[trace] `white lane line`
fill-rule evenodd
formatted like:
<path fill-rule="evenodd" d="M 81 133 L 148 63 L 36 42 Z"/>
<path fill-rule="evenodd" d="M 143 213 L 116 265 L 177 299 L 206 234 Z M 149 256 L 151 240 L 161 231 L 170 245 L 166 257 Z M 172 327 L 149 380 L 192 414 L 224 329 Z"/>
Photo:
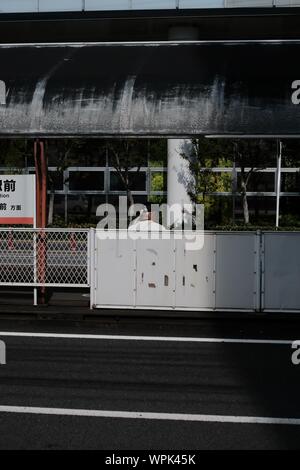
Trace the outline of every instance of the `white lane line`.
<path fill-rule="evenodd" d="M 154 413 L 148 412 L 136 412 L 114 411 L 79 409 L 50 408 L 36 407 L 8 406 L 0 406 L 0 413 L 30 414 L 39 415 L 73 416 L 80 417 L 108 418 L 129 419 L 153 420 L 174 421 L 201 422 L 244 424 L 260 424 L 283 425 L 293 425 L 300 426 L 300 419 L 296 418 L 278 418 L 264 417 L 242 416 L 205 415 L 201 414 Z"/>
<path fill-rule="evenodd" d="M 200 338 L 194 337 L 172 337 L 150 336 L 136 336 L 114 335 L 100 335 L 78 334 L 67 334 L 45 333 L 8 332 L 0 332 L 0 337 L 18 337 L 41 338 L 71 339 L 96 340 L 137 341 L 172 342 L 195 343 L 222 343 L 245 344 L 258 344 L 281 345 L 292 345 L 295 340 L 278 340 L 256 339 L 228 338 L 208 338 L 204 337 Z"/>

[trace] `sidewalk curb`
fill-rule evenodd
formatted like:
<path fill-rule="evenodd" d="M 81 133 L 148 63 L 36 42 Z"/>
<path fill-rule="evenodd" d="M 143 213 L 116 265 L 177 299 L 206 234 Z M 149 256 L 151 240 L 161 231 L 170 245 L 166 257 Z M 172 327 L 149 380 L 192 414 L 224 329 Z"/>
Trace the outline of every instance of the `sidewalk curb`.
<path fill-rule="evenodd" d="M 32 320 L 36 319 L 48 321 L 54 320 L 71 321 L 96 321 L 107 318 L 122 319 L 135 318 L 133 319 L 143 318 L 184 320 L 185 319 L 218 321 L 223 322 L 235 320 L 243 323 L 246 321 L 255 322 L 259 321 L 276 322 L 282 321 L 289 322 L 300 322 L 300 314 L 271 312 L 266 313 L 242 312 L 231 312 L 195 311 L 191 312 L 185 311 L 141 310 L 108 309 L 98 310 L 92 310 L 82 307 L 47 307 L 43 306 L 39 307 L 28 307 L 28 308 L 13 306 L 0 306 L 0 320 L 11 320 L 16 319 L 27 320 Z"/>

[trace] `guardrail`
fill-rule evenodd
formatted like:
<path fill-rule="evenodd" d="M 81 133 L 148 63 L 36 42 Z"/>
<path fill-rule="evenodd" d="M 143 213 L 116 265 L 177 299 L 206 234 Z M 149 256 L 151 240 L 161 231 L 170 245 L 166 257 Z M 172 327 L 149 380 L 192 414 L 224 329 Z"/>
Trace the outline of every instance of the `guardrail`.
<path fill-rule="evenodd" d="M 300 6 L 300 0 L 0 0 L 0 13 L 47 12 L 87 11 L 149 10 L 164 9 L 170 9 L 225 8 L 262 7 L 295 7 Z"/>
<path fill-rule="evenodd" d="M 95 308 L 168 310 L 205 311 L 234 311 L 263 312 L 272 311 L 300 313 L 300 249 L 300 232 L 199 232 L 194 249 L 189 234 L 165 231 L 158 233 L 141 233 L 137 238 L 125 237 L 123 232 L 111 232 L 95 231 L 92 265 L 95 267 L 91 287 L 91 306 Z M 186 238 L 188 234 L 188 246 Z"/>

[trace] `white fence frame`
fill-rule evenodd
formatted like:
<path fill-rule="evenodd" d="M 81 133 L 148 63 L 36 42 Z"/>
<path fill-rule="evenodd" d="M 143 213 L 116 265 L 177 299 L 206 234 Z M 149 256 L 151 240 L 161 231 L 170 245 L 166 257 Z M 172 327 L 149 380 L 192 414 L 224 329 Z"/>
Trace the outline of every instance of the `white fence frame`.
<path fill-rule="evenodd" d="M 192 269 L 188 272 L 183 271 L 184 267 L 179 264 L 185 261 L 180 254 L 180 246 L 174 245 L 174 254 L 169 266 L 160 268 L 167 273 L 174 272 L 174 279 L 170 278 L 170 282 L 175 284 L 171 305 L 155 305 L 157 297 L 161 293 L 159 289 L 155 292 L 152 305 L 148 299 L 147 305 L 143 305 L 139 302 L 138 265 L 140 261 L 136 241 L 132 242 L 129 255 L 132 259 L 131 266 L 135 268 L 125 276 L 126 280 L 131 276 L 135 276 L 130 285 L 134 287 L 134 291 L 129 295 L 132 300 L 123 305 L 117 301 L 118 287 L 120 292 L 122 285 L 117 273 L 121 270 L 116 267 L 113 258 L 102 259 L 99 247 L 104 246 L 106 240 L 97 241 L 97 236 L 95 231 L 92 264 L 94 266 L 91 287 L 91 308 L 154 310 L 203 311 L 260 311 L 260 304 L 259 290 L 261 283 L 261 272 L 259 268 L 260 260 L 260 232 L 217 232 L 205 231 L 206 240 L 210 246 L 208 257 L 213 257 L 209 267 L 203 276 L 210 280 L 207 289 L 204 280 L 198 287 L 204 296 L 208 293 L 210 299 L 209 305 L 197 306 L 187 306 L 183 305 L 178 294 L 181 284 L 181 277 L 192 278 Z M 248 305 L 243 307 L 244 295 L 237 292 L 221 289 L 220 279 L 221 275 L 217 268 L 217 262 L 221 267 L 224 262 L 228 263 L 228 269 L 230 269 L 230 259 L 225 260 L 223 254 L 226 254 L 226 250 L 216 249 L 221 239 L 228 240 L 233 239 L 234 243 L 250 241 L 247 255 L 247 259 L 243 259 L 239 267 L 234 268 L 242 270 L 237 276 L 237 280 L 241 279 L 244 273 L 244 280 L 252 291 L 248 295 Z M 103 289 L 104 298 L 108 299 L 106 293 L 109 288 L 110 282 L 116 282 L 116 288 L 112 293 L 115 303 L 106 301 L 102 303 L 98 301 L 103 271 L 105 275 L 103 282 Z M 110 275 L 110 267 L 106 265 L 107 259 L 116 271 L 116 276 L 111 275 L 111 281 L 106 281 Z M 192 266 L 193 255 L 200 270 L 201 257 L 196 261 L 196 255 L 192 252 L 189 262 Z M 197 291 L 190 289 L 190 295 L 197 295 Z M 170 232 L 171 236 L 170 244 L 173 244 L 172 235 L 176 232 Z M 98 273 L 97 266 L 102 271 Z M 231 296 L 231 302 L 226 298 Z M 170 302 L 170 291 L 168 294 Z M 148 292 L 144 292 L 146 297 Z"/>
<path fill-rule="evenodd" d="M 132 305 L 122 305 L 118 302 L 99 302 L 99 289 L 101 289 L 101 276 L 107 272 L 108 267 L 99 260 L 99 245 L 94 230 L 93 241 L 92 271 L 91 284 L 91 308 L 107 309 L 193 311 L 219 311 L 254 312 L 258 313 L 269 312 L 300 312 L 300 291 L 297 287 L 298 281 L 300 286 L 300 232 L 205 232 L 206 236 L 213 237 L 214 250 L 208 255 L 214 257 L 211 266 L 214 287 L 209 283 L 210 294 L 213 298 L 209 305 L 198 307 L 176 305 L 176 290 L 178 286 L 178 281 L 175 285 L 173 304 L 168 306 L 148 305 L 142 305 L 137 302 L 138 274 L 138 258 L 136 242 L 131 253 L 135 260 L 131 265 L 135 268 L 135 291 L 132 297 Z M 266 243 L 270 245 L 270 238 L 278 242 L 280 237 L 284 239 L 280 247 L 284 253 L 289 252 L 289 257 L 282 256 L 282 262 L 278 262 L 283 274 L 278 274 L 275 259 L 272 262 L 272 256 L 267 258 L 270 266 L 266 270 Z M 278 298 L 278 285 L 282 290 L 281 295 L 276 302 L 271 304 L 271 309 L 268 299 L 272 299 L 274 290 Z M 293 260 L 293 254 L 299 244 L 299 273 L 297 261 Z M 174 271 L 176 276 L 182 275 L 181 267 L 176 265 L 176 257 L 175 255 Z M 113 298 L 117 299 L 119 282 L 116 269 L 116 283 Z M 283 287 L 285 282 L 291 294 L 289 299 Z M 269 284 L 269 296 L 267 300 L 265 290 L 267 280 Z M 286 280 L 287 275 L 294 280 L 292 290 L 290 286 L 291 282 Z M 288 248 L 293 238 L 293 252 Z M 245 298 L 245 304 L 242 308 L 243 298 Z M 105 239 L 100 242 L 105 244 Z M 294 308 L 289 308 L 290 304 Z"/>

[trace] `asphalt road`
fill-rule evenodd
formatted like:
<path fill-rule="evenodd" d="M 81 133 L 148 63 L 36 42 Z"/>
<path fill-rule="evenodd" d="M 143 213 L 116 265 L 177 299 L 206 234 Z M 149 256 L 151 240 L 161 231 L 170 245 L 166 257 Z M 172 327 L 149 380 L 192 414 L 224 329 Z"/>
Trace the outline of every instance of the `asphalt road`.
<path fill-rule="evenodd" d="M 292 348 L 290 344 L 280 344 L 277 340 L 300 340 L 300 327 L 254 322 L 244 328 L 238 323 L 187 321 L 156 320 L 152 322 L 140 320 L 115 322 L 111 320 L 106 323 L 75 326 L 37 322 L 28 323 L 0 322 L 0 339 L 6 342 L 8 364 L 0 366 L 0 449 L 94 449 L 117 450 L 266 449 L 300 448 L 300 425 L 268 424 L 259 418 L 284 419 L 300 419 L 300 367 L 291 363 Z M 38 333 L 53 332 L 64 337 L 47 337 L 15 336 L 17 332 Z M 227 338 L 239 342 L 219 343 L 214 341 L 206 342 L 207 338 Z M 100 338 L 67 337 L 68 334 L 83 335 L 105 335 Z M 262 343 L 247 343 L 248 338 L 259 339 Z M 144 337 L 150 335 L 158 337 L 146 342 Z M 252 424 L 247 423 L 248 416 L 255 420 Z M 83 410 L 84 416 L 78 416 L 78 410 Z M 118 339 L 118 335 L 126 335 L 126 339 Z M 122 412 L 132 413 L 121 418 Z M 11 407 L 30 407 L 25 410 Z M 276 341 L 267 344 L 264 339 Z M 172 336 L 171 342 L 163 339 Z M 236 422 L 229 422 L 233 416 Z"/>

